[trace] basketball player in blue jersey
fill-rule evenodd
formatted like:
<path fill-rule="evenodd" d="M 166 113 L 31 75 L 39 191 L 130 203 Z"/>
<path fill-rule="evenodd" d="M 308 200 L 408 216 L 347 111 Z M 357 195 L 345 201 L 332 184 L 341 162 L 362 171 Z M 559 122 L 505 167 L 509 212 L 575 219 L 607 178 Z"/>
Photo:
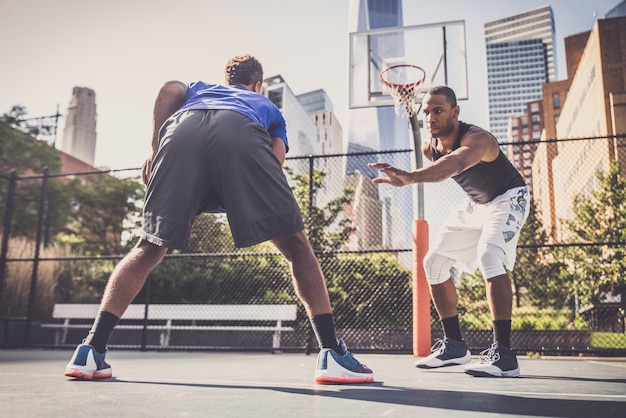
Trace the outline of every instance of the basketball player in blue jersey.
<path fill-rule="evenodd" d="M 510 346 L 512 303 L 512 287 L 506 268 L 513 270 L 520 231 L 528 216 L 529 206 L 528 189 L 522 177 L 502 152 L 496 138 L 486 130 L 459 121 L 459 109 L 454 91 L 445 86 L 431 88 L 422 101 L 423 118 L 432 138 L 422 144 L 422 153 L 433 163 L 410 173 L 382 162 L 368 164 L 384 173 L 385 177 L 376 178 L 372 182 L 403 186 L 415 183 L 439 182 L 452 177 L 467 194 L 467 199 L 460 205 L 454 208 L 441 226 L 424 260 L 425 273 L 429 283 L 431 296 L 442 324 L 444 338 L 434 343 L 431 355 L 418 360 L 415 367 L 428 369 L 471 362 L 471 355 L 462 336 L 458 319 L 456 283 L 459 270 L 473 273 L 479 268 L 486 282 L 487 297 L 493 321 L 494 339 L 491 347 L 483 351 L 478 362 L 465 367 L 465 373 L 475 376 L 517 377 L 520 373 L 516 357 Z"/>
<path fill-rule="evenodd" d="M 226 84 L 166 82 L 160 90 L 155 101 L 152 152 L 142 168 L 142 178 L 147 187 L 143 216 L 143 226 L 140 241 L 116 267 L 109 280 L 102 299 L 99 312 L 88 335 L 76 349 L 64 372 L 65 376 L 88 380 L 112 377 L 111 368 L 105 360 L 107 340 L 125 311 L 142 287 L 149 273 L 163 258 L 169 248 L 182 248 L 186 245 L 195 216 L 203 212 L 226 212 L 236 247 L 247 247 L 267 241 L 273 242 L 290 264 L 296 292 L 304 304 L 320 347 L 314 379 L 317 383 L 354 383 L 373 382 L 373 372 L 354 358 L 342 340 L 337 340 L 328 292 L 321 269 L 303 229 L 301 213 L 282 169 L 288 146 L 285 121 L 279 109 L 262 94 L 263 69 L 260 63 L 250 55 L 235 56 L 228 62 L 225 72 Z"/>

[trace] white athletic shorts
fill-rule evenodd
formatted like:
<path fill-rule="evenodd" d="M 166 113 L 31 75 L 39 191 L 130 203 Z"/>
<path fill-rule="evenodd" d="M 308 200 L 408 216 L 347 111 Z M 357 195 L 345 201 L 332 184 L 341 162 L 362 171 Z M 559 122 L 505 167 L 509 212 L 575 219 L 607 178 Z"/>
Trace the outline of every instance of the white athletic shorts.
<path fill-rule="evenodd" d="M 471 274 L 475 273 L 478 267 L 477 246 L 488 243 L 502 249 L 504 253 L 504 264 L 507 269 L 512 270 L 515 264 L 517 244 L 521 230 L 528 216 L 530 207 L 528 187 L 524 186 L 511 189 L 486 204 L 479 204 L 467 199 L 459 205 L 453 208 L 451 212 L 440 227 L 437 235 L 429 251 L 455 260 L 455 267 Z"/>

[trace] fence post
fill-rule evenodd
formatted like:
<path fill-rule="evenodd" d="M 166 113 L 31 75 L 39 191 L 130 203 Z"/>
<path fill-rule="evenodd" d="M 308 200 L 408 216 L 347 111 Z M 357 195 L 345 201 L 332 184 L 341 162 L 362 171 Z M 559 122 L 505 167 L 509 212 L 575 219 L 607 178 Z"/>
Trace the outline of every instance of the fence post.
<path fill-rule="evenodd" d="M 307 224 L 309 235 L 312 229 L 312 216 L 313 200 L 314 178 L 314 157 L 310 154 L 308 158 L 309 162 L 309 196 L 308 203 Z M 313 351 L 316 346 L 313 342 L 315 338 L 312 327 L 310 325 L 307 329 L 306 345 L 305 350 L 305 354 L 309 355 Z"/>
<path fill-rule="evenodd" d="M 152 274 L 148 274 L 146 281 L 144 285 L 145 292 L 144 311 L 144 316 L 142 325 L 143 325 L 142 329 L 141 340 L 141 346 L 140 351 L 147 351 L 148 326 L 149 314 L 150 296 L 151 278 Z"/>
<path fill-rule="evenodd" d="M 6 268 L 6 261 L 8 252 L 8 248 L 11 226 L 14 207 L 15 193 L 17 178 L 16 170 L 14 168 L 11 172 L 8 190 L 7 193 L 2 240 L 2 247 L 0 251 L 0 303 L 2 300 L 4 287 Z"/>
<path fill-rule="evenodd" d="M 35 245 L 35 252 L 33 260 L 33 265 L 31 279 L 29 298 L 27 309 L 25 345 L 29 347 L 31 340 L 31 326 L 34 307 L 36 303 L 36 298 L 39 262 L 42 237 L 43 221 L 47 191 L 48 175 L 48 167 L 44 167 L 44 171 L 43 176 L 39 203 L 37 227 Z"/>

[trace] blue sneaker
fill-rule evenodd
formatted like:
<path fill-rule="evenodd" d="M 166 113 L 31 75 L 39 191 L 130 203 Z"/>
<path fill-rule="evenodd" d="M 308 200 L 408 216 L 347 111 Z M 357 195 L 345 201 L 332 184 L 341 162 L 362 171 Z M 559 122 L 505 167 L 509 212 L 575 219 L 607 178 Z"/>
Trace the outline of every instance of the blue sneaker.
<path fill-rule="evenodd" d="M 446 366 L 465 364 L 471 360 L 471 354 L 464 340 L 459 341 L 445 337 L 444 339 L 438 339 L 432 347 L 430 355 L 416 361 L 414 365 L 418 368 L 430 369 Z"/>
<path fill-rule="evenodd" d="M 80 379 L 90 380 L 97 379 L 104 379 L 112 377 L 112 372 L 111 367 L 105 360 L 106 352 L 103 354 L 98 353 L 93 346 L 86 344 L 80 344 L 76 349 L 71 359 L 67 365 L 64 374 L 65 376 Z"/>
<path fill-rule="evenodd" d="M 521 374 L 515 354 L 511 349 L 499 344 L 498 342 L 494 342 L 491 347 L 480 353 L 480 358 L 478 362 L 465 367 L 465 373 L 478 377 L 517 377 Z"/>
<path fill-rule="evenodd" d="M 314 379 L 315 382 L 321 384 L 340 384 L 369 383 L 374 382 L 373 371 L 363 364 L 360 363 L 347 349 L 343 340 L 339 340 L 339 344 L 345 353 L 342 357 L 332 349 L 328 348 L 323 348 L 318 355 Z"/>

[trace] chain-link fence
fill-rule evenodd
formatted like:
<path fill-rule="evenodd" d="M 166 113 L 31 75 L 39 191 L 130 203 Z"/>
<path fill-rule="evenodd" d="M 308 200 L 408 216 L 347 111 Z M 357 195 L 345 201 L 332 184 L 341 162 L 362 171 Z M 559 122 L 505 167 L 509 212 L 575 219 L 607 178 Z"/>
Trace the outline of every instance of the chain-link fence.
<path fill-rule="evenodd" d="M 626 347 L 624 323 L 626 220 L 623 151 L 624 136 L 502 144 L 532 188 L 533 207 L 519 244 L 517 268 L 510 274 L 514 289 L 512 347 L 521 353 L 625 355 Z M 0 258 L 0 341 L 3 346 L 74 346 L 85 336 L 94 318 L 88 314 L 55 314 L 55 304 L 97 304 L 114 265 L 136 241 L 143 189 L 134 170 L 91 173 L 17 175 L 15 171 L 1 175 L 0 200 L 4 222 Z M 412 353 L 412 314 L 413 224 L 416 217 L 416 202 L 423 198 L 425 218 L 432 236 L 452 205 L 459 203 L 464 196 L 453 180 L 425 185 L 419 194 L 414 187 L 396 188 L 370 182 L 377 174 L 366 163 L 381 160 L 408 169 L 415 158 L 411 150 L 287 158 L 285 170 L 305 217 L 306 231 L 320 261 L 327 282 L 339 335 L 356 351 Z M 133 304 L 148 306 L 137 317 L 121 321 L 109 345 L 153 349 L 228 349 L 253 350 L 276 348 L 278 335 L 280 350 L 307 351 L 317 349 L 308 320 L 294 291 L 288 265 L 270 243 L 238 250 L 233 246 L 226 218 L 218 213 L 197 216 L 187 249 L 169 252 L 152 274 Z M 476 353 L 491 343 L 491 320 L 480 273 L 464 276 L 458 288 L 461 324 L 471 350 Z M 271 315 L 224 315 L 192 314 L 192 307 L 216 305 L 238 309 L 242 306 L 297 305 L 295 318 L 278 319 Z M 442 335 L 436 312 L 431 308 L 432 339 Z M 170 316 L 157 319 L 156 305 L 173 306 Z"/>

